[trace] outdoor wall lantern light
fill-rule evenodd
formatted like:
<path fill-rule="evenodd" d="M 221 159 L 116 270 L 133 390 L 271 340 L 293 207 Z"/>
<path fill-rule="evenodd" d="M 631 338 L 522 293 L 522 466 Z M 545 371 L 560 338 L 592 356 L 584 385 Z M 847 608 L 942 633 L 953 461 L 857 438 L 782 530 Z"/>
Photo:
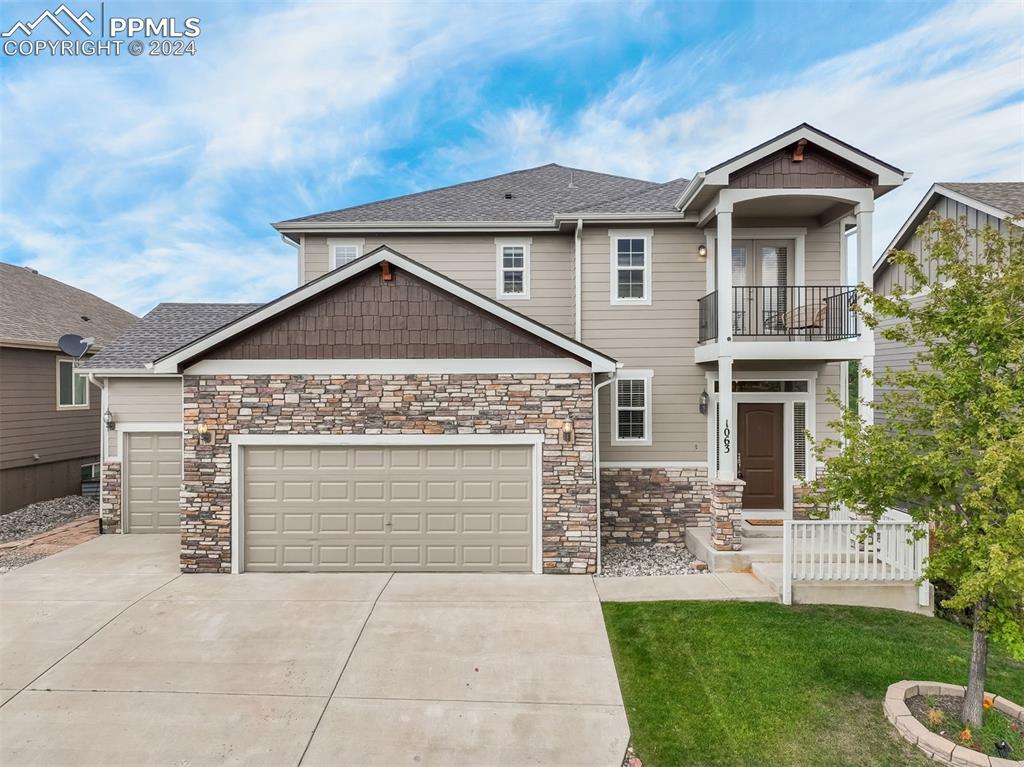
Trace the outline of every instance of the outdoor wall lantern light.
<path fill-rule="evenodd" d="M 212 441 L 212 435 L 209 431 L 208 426 L 204 423 L 198 424 L 197 431 L 198 435 L 201 442 L 208 444 Z"/>
<path fill-rule="evenodd" d="M 571 421 L 567 420 L 563 422 L 560 433 L 560 442 L 564 445 L 571 445 L 574 441 L 574 429 Z"/>
<path fill-rule="evenodd" d="M 116 423 L 114 418 L 109 408 L 103 413 L 103 422 L 108 430 L 114 430 Z"/>
<path fill-rule="evenodd" d="M 709 396 L 706 390 L 700 395 L 698 409 L 700 414 L 705 416 L 708 414 L 709 406 Z"/>
<path fill-rule="evenodd" d="M 700 244 L 697 249 L 697 253 L 700 258 L 707 258 L 707 248 L 705 244 Z"/>

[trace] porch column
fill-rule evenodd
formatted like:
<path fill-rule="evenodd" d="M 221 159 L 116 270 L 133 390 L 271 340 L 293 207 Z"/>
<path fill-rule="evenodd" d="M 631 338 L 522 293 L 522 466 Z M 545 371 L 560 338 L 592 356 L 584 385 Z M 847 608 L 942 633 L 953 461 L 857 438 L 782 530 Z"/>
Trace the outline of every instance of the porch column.
<path fill-rule="evenodd" d="M 718 479 L 722 480 L 731 481 L 736 479 L 736 428 L 732 421 L 733 403 L 733 382 L 732 371 L 733 361 L 731 357 L 721 355 L 718 359 L 719 384 L 718 411 L 718 454 L 719 460 Z"/>
<path fill-rule="evenodd" d="M 732 203 L 722 203 L 717 209 L 717 238 L 716 261 L 717 305 L 717 341 L 719 345 L 731 341 L 733 326 L 732 256 Z"/>
<path fill-rule="evenodd" d="M 873 269 L 874 261 L 872 237 L 873 204 L 861 203 L 856 208 L 858 267 L 858 280 L 870 289 L 873 289 Z M 874 369 L 874 357 L 871 355 L 860 358 L 859 377 L 859 398 L 861 402 L 861 415 L 867 424 L 873 423 L 873 380 L 865 376 L 865 371 Z M 860 340 L 873 342 L 873 331 L 862 321 L 860 325 Z M 866 308 L 871 308 L 867 303 Z"/>

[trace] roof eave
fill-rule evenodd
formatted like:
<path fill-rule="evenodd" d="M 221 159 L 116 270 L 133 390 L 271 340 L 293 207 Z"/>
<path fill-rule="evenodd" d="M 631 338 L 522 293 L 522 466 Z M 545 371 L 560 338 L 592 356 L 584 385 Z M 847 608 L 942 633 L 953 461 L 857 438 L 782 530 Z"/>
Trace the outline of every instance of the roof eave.
<path fill-rule="evenodd" d="M 416 231 L 420 230 L 441 231 L 478 231 L 554 229 L 558 222 L 553 218 L 545 221 L 407 221 L 343 221 L 335 222 L 313 221 L 285 221 L 271 224 L 276 230 L 283 233 L 316 231 L 321 232 L 362 230 L 383 231 Z"/>

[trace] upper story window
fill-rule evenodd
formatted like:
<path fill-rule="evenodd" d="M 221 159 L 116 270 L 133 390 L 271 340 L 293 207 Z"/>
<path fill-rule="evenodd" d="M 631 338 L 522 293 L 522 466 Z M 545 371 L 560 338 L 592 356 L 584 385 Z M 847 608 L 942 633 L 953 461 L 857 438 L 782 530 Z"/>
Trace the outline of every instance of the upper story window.
<path fill-rule="evenodd" d="M 89 408 L 89 401 L 88 381 L 87 376 L 75 372 L 73 361 L 68 359 L 57 359 L 57 409 Z"/>
<path fill-rule="evenodd" d="M 364 239 L 347 239 L 330 238 L 328 242 L 330 257 L 330 270 L 335 269 L 357 259 L 363 255 Z"/>
<path fill-rule="evenodd" d="M 630 371 L 622 370 L 619 374 L 614 385 L 612 400 L 612 443 L 617 444 L 651 445 L 651 411 L 653 370 L 640 370 Z"/>
<path fill-rule="evenodd" d="M 611 248 L 611 304 L 632 304 L 647 305 L 651 304 L 651 248 L 652 234 L 651 230 L 635 231 L 609 230 Z"/>
<path fill-rule="evenodd" d="M 495 238 L 497 263 L 496 288 L 496 297 L 503 299 L 528 299 L 530 295 L 530 262 L 532 238 Z"/>

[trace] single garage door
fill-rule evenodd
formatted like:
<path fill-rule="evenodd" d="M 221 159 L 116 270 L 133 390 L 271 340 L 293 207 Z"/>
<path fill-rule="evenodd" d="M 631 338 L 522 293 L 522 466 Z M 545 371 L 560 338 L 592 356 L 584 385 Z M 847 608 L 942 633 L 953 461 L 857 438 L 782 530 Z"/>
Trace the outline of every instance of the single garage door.
<path fill-rule="evenodd" d="M 454 446 L 388 447 L 340 446 L 299 447 L 261 446 L 244 448 L 244 570 L 252 571 L 430 570 L 435 571 L 530 571 L 532 562 L 532 513 L 533 485 L 532 450 L 529 446 Z"/>
<path fill-rule="evenodd" d="M 123 495 L 126 505 L 125 516 L 127 533 L 180 533 L 179 493 L 182 475 L 182 434 L 177 432 L 162 433 L 131 433 L 126 435 L 125 446 L 126 456 L 124 462 L 125 470 Z"/>

